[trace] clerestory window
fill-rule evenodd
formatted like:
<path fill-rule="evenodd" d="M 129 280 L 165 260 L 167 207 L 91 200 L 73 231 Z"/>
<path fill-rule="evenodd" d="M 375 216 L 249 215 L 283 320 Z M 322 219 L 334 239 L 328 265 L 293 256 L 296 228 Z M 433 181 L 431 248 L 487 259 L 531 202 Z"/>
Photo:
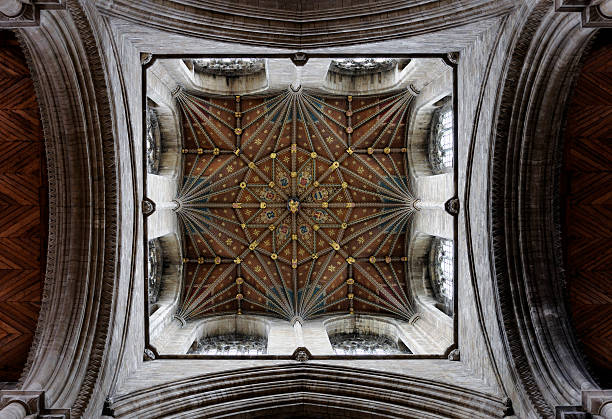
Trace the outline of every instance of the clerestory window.
<path fill-rule="evenodd" d="M 224 335 L 209 336 L 200 339 L 194 343 L 188 354 L 214 355 L 259 355 L 266 354 L 267 345 L 267 341 L 265 337 L 260 336 L 236 334 L 226 334 Z"/>
<path fill-rule="evenodd" d="M 383 335 L 379 335 L 364 333 L 355 332 L 351 333 L 338 333 L 330 336 L 330 342 L 336 354 L 341 355 L 379 355 L 402 354 L 410 354 L 411 352 L 403 343 L 394 341 L 388 337 Z"/>
<path fill-rule="evenodd" d="M 449 99 L 446 104 L 434 112 L 432 119 L 430 130 L 430 136 L 429 159 L 434 173 L 444 173 L 453 167 L 453 110 L 451 101 Z"/>
<path fill-rule="evenodd" d="M 444 312 L 449 315 L 453 314 L 454 277 L 454 259 L 453 240 L 439 239 L 433 242 L 430 252 L 430 275 L 431 285 L 435 298 L 439 302 L 438 307 Z"/>

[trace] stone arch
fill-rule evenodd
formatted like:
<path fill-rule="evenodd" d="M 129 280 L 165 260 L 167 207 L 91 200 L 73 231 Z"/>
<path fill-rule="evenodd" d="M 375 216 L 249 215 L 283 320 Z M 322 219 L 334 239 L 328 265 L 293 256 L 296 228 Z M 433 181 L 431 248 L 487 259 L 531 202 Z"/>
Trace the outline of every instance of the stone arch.
<path fill-rule="evenodd" d="M 157 173 L 150 174 L 163 176 L 174 180 L 180 173 L 182 162 L 181 154 L 182 142 L 182 130 L 180 126 L 181 116 L 178 111 L 172 93 L 178 87 L 160 63 L 156 61 L 147 73 L 147 99 L 146 103 L 148 112 L 152 112 L 156 117 L 159 129 L 160 143 L 159 168 Z"/>
<path fill-rule="evenodd" d="M 194 321 L 184 322 L 177 318 L 172 319 L 166 326 L 163 337 L 160 337 L 152 343 L 158 353 L 169 354 L 187 354 L 194 342 L 204 337 L 233 334 L 250 335 L 264 337 L 268 342 L 267 346 L 274 350 L 273 343 L 269 341 L 271 328 L 277 323 L 276 319 L 266 317 L 257 315 L 232 315 L 217 316 L 199 319 Z M 292 331 L 292 328 L 286 329 Z"/>
<path fill-rule="evenodd" d="M 251 417 L 286 417 L 297 412 L 304 412 L 310 417 L 331 417 L 340 412 L 351 417 L 370 415 L 375 418 L 390 417 L 429 418 L 439 416 L 453 418 L 479 418 L 500 417 L 505 409 L 504 405 L 489 395 L 475 391 L 466 392 L 463 388 L 449 384 L 442 386 L 432 381 L 348 367 L 341 368 L 323 365 L 295 363 L 233 371 L 171 382 L 122 396 L 113 401 L 109 408 L 115 417 L 127 418 L 147 416 L 151 418 L 209 416 L 223 414 L 229 417 L 243 417 L 246 411 Z"/>
<path fill-rule="evenodd" d="M 455 269 L 454 241 L 438 237 L 432 241 L 428 256 L 428 266 L 429 282 L 436 302 L 435 306 L 449 316 L 453 317 L 454 309 L 454 287 Z"/>
<path fill-rule="evenodd" d="M 353 59 L 332 59 L 325 77 L 323 88 L 327 91 L 336 94 L 348 95 L 363 94 L 372 94 L 386 92 L 398 87 L 401 81 L 401 73 L 398 60 L 394 59 L 388 59 L 364 58 L 360 61 Z M 369 62 L 371 68 L 367 68 L 363 66 L 363 62 Z M 353 63 L 352 68 L 346 65 L 346 63 Z"/>
<path fill-rule="evenodd" d="M 180 69 L 185 75 L 189 84 L 189 87 L 205 94 L 232 95 L 238 94 L 242 95 L 251 94 L 266 90 L 269 86 L 267 59 L 246 59 L 252 61 L 245 64 L 245 59 L 232 58 L 226 58 L 224 59 L 187 59 L 179 62 Z M 219 61 L 234 60 L 234 65 L 225 66 L 219 65 Z"/>
<path fill-rule="evenodd" d="M 416 178 L 435 175 L 435 173 L 430 163 L 429 147 L 430 149 L 430 130 L 433 118 L 437 110 L 449 102 L 452 102 L 453 87 L 452 78 L 452 71 L 445 71 L 437 78 L 427 85 L 422 87 L 415 99 L 407 119 L 408 127 L 407 139 L 408 159 L 411 174 Z"/>
<path fill-rule="evenodd" d="M 452 97 L 446 96 L 434 105 L 439 105 L 434 111 L 430 120 L 429 128 L 427 160 L 431 168 L 433 173 L 438 174 L 450 172 L 454 164 L 454 156 L 453 133 L 454 131 Z"/>
<path fill-rule="evenodd" d="M 333 335 L 339 334 L 364 334 L 364 335 L 381 337 L 386 340 L 397 345 L 399 351 L 407 353 L 412 353 L 410 337 L 406 335 L 405 329 L 409 325 L 402 325 L 403 322 L 381 316 L 365 315 L 360 315 L 351 315 L 335 316 L 325 319 L 323 323 L 327 334 L 331 342 Z"/>
<path fill-rule="evenodd" d="M 428 337 L 429 345 L 433 346 L 440 352 L 444 353 L 452 344 L 454 332 L 453 319 L 444 312 L 440 307 L 431 286 L 429 268 L 429 257 L 432 246 L 436 241 L 436 237 L 425 233 L 413 232 L 407 251 L 408 261 L 407 279 L 410 294 L 417 313 L 411 322 L 424 336 Z"/>
<path fill-rule="evenodd" d="M 47 263 L 42 304 L 35 337 L 18 387 L 23 390 L 36 392 L 44 389 L 43 405 L 54 409 L 71 408 L 71 413 L 77 417 L 84 414 L 96 387 L 103 379 L 100 364 L 113 355 L 107 351 L 110 325 L 114 317 L 120 256 L 118 216 L 121 204 L 118 182 L 118 145 L 114 136 L 113 117 L 102 63 L 94 35 L 85 11 L 78 2 L 66 1 L 66 10 L 59 11 L 54 15 L 40 14 L 40 26 L 20 29 L 17 34 L 26 52 L 34 82 L 42 119 L 47 153 L 49 189 L 49 229 Z M 125 182 L 129 184 L 131 177 L 127 169 Z"/>
<path fill-rule="evenodd" d="M 161 272 L 159 292 L 157 300 L 153 303 L 149 302 L 149 333 L 150 339 L 154 339 L 172 319 L 176 311 L 178 305 L 182 283 L 182 268 L 183 270 L 181 242 L 176 233 L 171 233 L 154 240 L 160 247 L 162 257 L 160 268 Z"/>
<path fill-rule="evenodd" d="M 579 19 L 555 12 L 550 1 L 540 1 L 528 15 L 517 36 L 503 83 L 503 91 L 498 109 L 492 158 L 489 170 L 491 174 L 490 203 L 492 214 L 490 219 L 492 260 L 497 314 L 501 321 L 506 361 L 512 366 L 519 397 L 543 417 L 554 416 L 554 406 L 580 404 L 581 390 L 592 388 L 594 383 L 583 364 L 582 355 L 578 352 L 563 298 L 563 268 L 559 219 L 559 171 L 561 159 L 561 131 L 567 97 L 579 66 L 580 56 L 593 34 L 592 30 L 581 30 Z"/>
<path fill-rule="evenodd" d="M 195 322 L 194 327 L 195 338 L 191 346 L 193 348 L 197 341 L 202 338 L 232 335 L 264 339 L 266 348 L 267 348 L 271 324 L 270 320 L 262 316 L 248 315 L 232 315 L 219 318 L 205 319 Z M 263 354 L 267 353 L 264 350 Z"/>

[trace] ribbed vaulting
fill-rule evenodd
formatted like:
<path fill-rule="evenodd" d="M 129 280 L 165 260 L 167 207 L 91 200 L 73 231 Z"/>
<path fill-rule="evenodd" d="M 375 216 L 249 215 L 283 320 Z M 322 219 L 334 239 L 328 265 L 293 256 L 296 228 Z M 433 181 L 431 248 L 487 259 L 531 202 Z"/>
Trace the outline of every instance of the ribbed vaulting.
<path fill-rule="evenodd" d="M 382 96 L 356 97 L 323 97 L 299 88 L 296 92 L 290 88 L 276 95 L 261 97 L 200 98 L 182 91 L 176 95 L 182 113 L 185 143 L 184 180 L 176 203 L 186 238 L 186 278 L 179 317 L 185 319 L 221 312 L 266 312 L 286 319 L 305 318 L 325 312 L 385 312 L 408 320 L 413 312 L 405 281 L 407 268 L 405 249 L 407 228 L 415 212 L 415 201 L 406 173 L 406 114 L 413 97 L 408 91 Z"/>

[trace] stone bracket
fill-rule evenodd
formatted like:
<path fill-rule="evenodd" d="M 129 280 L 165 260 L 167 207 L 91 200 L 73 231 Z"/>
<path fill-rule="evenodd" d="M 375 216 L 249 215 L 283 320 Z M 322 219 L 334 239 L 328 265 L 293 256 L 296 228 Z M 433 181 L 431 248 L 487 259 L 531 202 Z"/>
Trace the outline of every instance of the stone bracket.
<path fill-rule="evenodd" d="M 457 347 L 456 349 L 453 349 L 448 355 L 448 360 L 451 361 L 459 361 L 460 359 L 460 351 Z"/>
<path fill-rule="evenodd" d="M 46 0 L 42 1 L 38 0 L 33 0 L 28 2 L 23 1 L 21 12 L 15 16 L 7 16 L 0 12 L 0 29 L 13 29 L 17 28 L 38 26 L 40 22 L 40 10 L 51 9 L 61 9 L 65 8 L 65 0 Z"/>
<path fill-rule="evenodd" d="M 290 58 L 294 65 L 299 67 L 304 66 L 307 62 L 309 58 L 307 54 L 303 52 L 295 52 L 297 53 L 293 54 Z"/>
<path fill-rule="evenodd" d="M 45 402 L 44 391 L 16 390 L 4 390 L 0 392 L 0 410 L 4 409 L 8 405 L 16 402 L 24 407 L 27 415 L 34 418 L 47 419 L 70 419 L 70 409 L 49 409 L 45 408 Z"/>
<path fill-rule="evenodd" d="M 587 419 L 593 417 L 599 417 L 607 419 L 612 418 L 612 389 L 604 390 L 588 389 L 590 390 L 582 390 L 582 406 L 555 406 L 555 419 Z"/>
<path fill-rule="evenodd" d="M 152 348 L 150 347 L 148 347 L 144 349 L 143 356 L 143 361 L 150 361 L 155 360 L 158 356 L 157 352 Z"/>
<path fill-rule="evenodd" d="M 582 390 L 582 406 L 583 410 L 593 415 L 600 415 L 607 419 L 612 417 L 612 389 L 608 389 L 606 390 Z"/>
<path fill-rule="evenodd" d="M 555 0 L 555 10 L 558 12 L 577 12 L 581 14 L 581 21 L 582 27 L 589 27 L 593 28 L 597 27 L 601 28 L 612 27 L 612 18 L 601 12 L 601 5 L 605 2 L 599 2 L 591 0 Z"/>
<path fill-rule="evenodd" d="M 457 66 L 459 61 L 460 55 L 461 54 L 457 51 L 452 51 L 454 52 L 450 52 L 445 56 L 443 58 L 444 63 L 453 68 Z"/>
<path fill-rule="evenodd" d="M 302 362 L 306 362 L 311 359 L 312 359 L 312 355 L 309 350 L 305 347 L 300 347 L 296 348 L 292 355 L 292 358 L 297 361 Z"/>

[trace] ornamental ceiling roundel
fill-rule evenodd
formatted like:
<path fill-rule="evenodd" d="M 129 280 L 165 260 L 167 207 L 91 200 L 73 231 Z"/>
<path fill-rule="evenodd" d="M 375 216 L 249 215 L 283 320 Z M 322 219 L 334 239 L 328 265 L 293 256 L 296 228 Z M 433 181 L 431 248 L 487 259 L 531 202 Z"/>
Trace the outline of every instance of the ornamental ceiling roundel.
<path fill-rule="evenodd" d="M 221 313 L 263 312 L 290 320 L 297 316 L 304 319 L 324 313 L 378 312 L 408 319 L 413 313 L 406 283 L 406 233 L 415 211 L 415 202 L 407 176 L 406 141 L 406 114 L 414 96 L 407 90 L 381 96 L 354 97 L 350 96 L 327 97 L 299 88 L 296 92 L 290 88 L 275 95 L 261 96 L 200 97 L 181 90 L 176 96 L 181 115 L 184 140 L 182 185 L 175 202 L 184 237 L 184 287 L 177 316 L 185 320 Z"/>

